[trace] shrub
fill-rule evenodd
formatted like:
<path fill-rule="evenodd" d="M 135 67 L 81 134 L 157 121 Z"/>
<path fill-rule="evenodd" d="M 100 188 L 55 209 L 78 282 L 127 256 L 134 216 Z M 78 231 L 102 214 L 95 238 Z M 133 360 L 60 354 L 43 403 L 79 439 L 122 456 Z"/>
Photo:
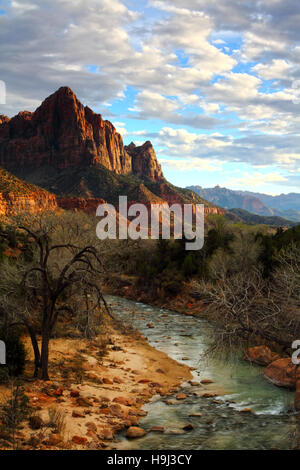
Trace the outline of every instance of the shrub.
<path fill-rule="evenodd" d="M 12 443 L 14 448 L 16 448 L 16 434 L 19 429 L 21 429 L 21 425 L 29 415 L 30 409 L 28 405 L 29 401 L 28 397 L 25 395 L 24 390 L 20 385 L 13 382 L 11 384 L 10 395 L 1 403 L 0 408 L 1 431 L 5 432 L 8 438 Z"/>
<path fill-rule="evenodd" d="M 48 426 L 54 428 L 55 432 L 61 435 L 63 435 L 65 431 L 66 425 L 66 418 L 65 413 L 57 408 L 53 407 L 52 407 L 48 409 L 48 413 L 49 419 Z"/>

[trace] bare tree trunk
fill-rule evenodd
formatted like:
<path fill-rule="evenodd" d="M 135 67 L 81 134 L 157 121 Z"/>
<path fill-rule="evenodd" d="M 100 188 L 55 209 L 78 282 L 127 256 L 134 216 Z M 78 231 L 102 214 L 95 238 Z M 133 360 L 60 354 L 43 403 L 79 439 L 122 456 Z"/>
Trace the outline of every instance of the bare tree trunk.
<path fill-rule="evenodd" d="M 34 353 L 35 361 L 34 377 L 37 378 L 38 376 L 39 369 L 41 366 L 41 357 L 39 348 L 34 329 L 28 322 L 24 322 L 28 330 L 31 340 L 32 346 Z"/>
<path fill-rule="evenodd" d="M 49 343 L 50 335 L 47 329 L 45 330 L 47 331 L 43 331 L 42 338 L 41 359 L 41 379 L 44 380 L 49 380 L 48 368 L 49 352 Z"/>

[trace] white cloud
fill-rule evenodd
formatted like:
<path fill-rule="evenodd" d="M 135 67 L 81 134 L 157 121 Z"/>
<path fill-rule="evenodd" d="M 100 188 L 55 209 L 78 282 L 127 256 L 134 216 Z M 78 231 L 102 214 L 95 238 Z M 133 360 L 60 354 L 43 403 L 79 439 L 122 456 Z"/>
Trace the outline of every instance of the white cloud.
<path fill-rule="evenodd" d="M 245 162 L 257 166 L 276 165 L 290 172 L 299 172 L 300 134 L 299 104 L 295 102 L 299 94 L 293 86 L 300 77 L 300 3 L 293 0 L 263 0 L 259 1 L 223 0 L 214 2 L 207 0 L 149 0 L 149 5 L 157 10 L 145 9 L 147 17 L 137 1 L 113 0 L 24 0 L 5 2 L 6 15 L 0 15 L 0 29 L 1 79 L 7 84 L 7 104 L 2 107 L 1 112 L 11 115 L 23 109 L 34 110 L 41 100 L 62 85 L 69 85 L 84 103 L 101 111 L 105 105 L 111 109 L 105 111 L 107 117 L 112 116 L 123 136 L 147 134 L 147 119 L 154 119 L 162 123 L 160 132 L 152 132 L 155 142 L 161 146 L 166 157 L 176 157 L 177 167 L 188 159 L 196 165 L 208 165 L 213 161 Z M 126 131 L 125 121 L 129 113 L 132 118 L 145 120 L 144 130 L 133 132 Z M 114 115 L 114 100 L 118 100 L 118 113 L 123 101 L 122 117 L 118 118 Z"/>
<path fill-rule="evenodd" d="M 266 174 L 255 172 L 251 174 L 247 173 L 243 173 L 243 176 L 239 178 L 231 178 L 227 180 L 226 184 L 231 186 L 250 187 L 257 187 L 262 186 L 266 184 L 270 184 L 286 182 L 288 181 L 288 178 L 278 173 L 270 173 Z"/>
<path fill-rule="evenodd" d="M 258 76 L 263 79 L 268 80 L 276 79 L 281 78 L 286 78 L 292 66 L 285 60 L 278 59 L 274 59 L 270 62 L 272 63 L 264 64 L 259 63 L 251 69 L 258 74 Z"/>
<path fill-rule="evenodd" d="M 160 161 L 163 169 L 166 168 L 173 170 L 182 171 L 192 171 L 190 172 L 199 171 L 207 171 L 214 172 L 222 170 L 222 166 L 225 162 L 220 162 L 216 160 L 208 161 L 204 159 L 195 158 L 170 160 L 161 158 Z"/>

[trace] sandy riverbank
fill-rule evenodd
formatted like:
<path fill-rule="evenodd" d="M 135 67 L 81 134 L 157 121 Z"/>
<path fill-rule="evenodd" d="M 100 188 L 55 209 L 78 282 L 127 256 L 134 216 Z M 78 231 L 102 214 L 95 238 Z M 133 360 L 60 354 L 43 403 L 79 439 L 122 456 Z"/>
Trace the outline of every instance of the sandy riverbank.
<path fill-rule="evenodd" d="M 21 448 L 28 449 L 32 447 L 46 449 L 99 449 L 114 446 L 114 438 L 117 433 L 130 426 L 138 426 L 138 420 L 146 414 L 142 409 L 143 404 L 148 403 L 155 394 L 170 395 L 177 391 L 181 383 L 191 379 L 192 375 L 188 366 L 176 362 L 165 354 L 153 348 L 137 333 L 134 338 L 112 330 L 107 355 L 99 359 L 99 347 L 96 340 L 92 342 L 79 339 L 53 339 L 51 343 L 50 360 L 51 381 L 47 382 L 37 381 L 25 382 L 25 389 L 36 415 L 42 418 L 44 424 L 40 429 L 32 430 L 27 423 L 19 434 L 18 442 Z M 65 415 L 65 426 L 60 434 L 47 426 L 49 422 L 49 408 Z M 81 383 L 69 376 L 70 370 L 78 365 L 78 354 L 80 354 Z M 5 393 L 6 389 L 2 386 L 0 392 Z"/>

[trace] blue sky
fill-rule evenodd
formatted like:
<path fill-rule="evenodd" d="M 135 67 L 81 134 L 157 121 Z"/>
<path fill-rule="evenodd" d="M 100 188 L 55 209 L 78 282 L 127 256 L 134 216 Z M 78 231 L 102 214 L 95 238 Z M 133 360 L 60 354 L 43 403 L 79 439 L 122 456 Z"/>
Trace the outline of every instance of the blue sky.
<path fill-rule="evenodd" d="M 62 85 L 70 85 L 80 100 L 113 122 L 123 136 L 125 143 L 152 140 L 166 177 L 175 184 L 182 186 L 196 184 L 206 187 L 217 185 L 272 194 L 300 191 L 300 4 L 293 0 L 217 0 L 162 0 L 22 0 L 16 1 L 0 1 L 0 43 L 2 62 L 0 79 L 6 82 L 8 103 L 0 106 L 0 112 L 11 116 L 24 109 L 34 110 L 43 99 Z"/>

